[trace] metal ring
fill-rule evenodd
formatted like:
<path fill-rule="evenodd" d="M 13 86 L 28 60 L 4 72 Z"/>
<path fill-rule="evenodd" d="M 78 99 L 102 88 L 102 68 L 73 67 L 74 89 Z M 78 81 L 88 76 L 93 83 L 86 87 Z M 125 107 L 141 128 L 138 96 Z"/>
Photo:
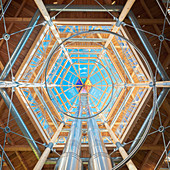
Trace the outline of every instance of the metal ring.
<path fill-rule="evenodd" d="M 10 38 L 10 34 L 4 33 L 2 37 L 3 37 L 4 40 L 8 41 Z"/>
<path fill-rule="evenodd" d="M 158 37 L 161 42 L 165 40 L 165 36 L 162 34 L 158 36 Z"/>
<path fill-rule="evenodd" d="M 158 130 L 160 133 L 164 132 L 165 128 L 164 126 L 160 126 Z"/>
<path fill-rule="evenodd" d="M 101 33 L 110 34 L 114 36 L 120 37 L 121 38 L 127 42 L 131 45 L 132 45 L 135 50 L 139 53 L 147 67 L 150 75 L 151 77 L 152 82 L 154 85 L 154 78 L 153 73 L 150 66 L 148 62 L 143 54 L 136 45 L 124 37 L 116 33 L 110 31 L 102 30 L 88 30 L 90 31 L 86 31 L 75 34 L 66 39 L 61 43 L 60 43 L 54 51 L 51 56 L 48 60 L 47 67 L 46 65 L 45 78 L 45 84 L 47 88 L 47 85 L 46 78 L 49 62 L 52 56 L 55 52 L 63 43 L 72 38 L 81 34 L 90 33 Z M 153 116 L 156 110 L 156 98 L 157 100 L 156 91 L 156 87 L 153 87 L 153 109 L 151 115 L 144 133 L 143 134 L 135 148 L 134 148 L 128 156 L 128 157 L 123 160 L 117 165 L 114 167 L 112 168 L 114 169 L 118 169 L 125 165 L 135 154 L 139 149 L 144 142 L 151 127 L 152 122 L 153 120 Z"/>

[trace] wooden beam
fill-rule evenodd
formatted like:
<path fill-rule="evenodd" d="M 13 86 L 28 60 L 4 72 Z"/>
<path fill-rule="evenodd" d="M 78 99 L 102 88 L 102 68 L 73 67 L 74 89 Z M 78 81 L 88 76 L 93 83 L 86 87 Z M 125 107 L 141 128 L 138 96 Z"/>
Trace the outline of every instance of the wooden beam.
<path fill-rule="evenodd" d="M 118 21 L 121 22 L 123 21 L 129 12 L 135 1 L 136 0 L 127 0 L 127 1 L 122 11 L 121 12 L 120 17 L 119 15 Z M 109 37 L 106 42 L 105 45 L 105 47 L 106 49 L 112 40 L 114 36 L 113 35 L 109 35 Z M 117 27 L 115 24 L 112 29 L 112 32 L 117 32 L 120 28 L 121 27 Z"/>
<path fill-rule="evenodd" d="M 0 62 L 0 69 L 3 70 L 4 68 L 4 67 L 1 61 Z"/>
<path fill-rule="evenodd" d="M 109 113 L 107 117 L 107 120 L 110 120 L 114 113 L 114 111 L 117 107 L 120 102 L 120 101 L 125 93 L 127 91 L 124 89 L 122 89 L 118 97 L 117 98 L 117 99 L 112 107 L 110 112 Z"/>
<path fill-rule="evenodd" d="M 41 170 L 43 167 L 48 157 L 51 150 L 51 148 L 50 147 L 46 147 L 46 148 L 40 158 L 36 165 L 35 164 L 34 170 Z M 64 122 L 62 122 L 58 128 L 57 129 L 57 130 L 54 135 L 49 142 L 50 146 L 51 144 L 53 149 L 53 146 L 57 139 L 64 125 Z M 66 121 L 66 120 L 67 119 L 63 120 Z"/>
<path fill-rule="evenodd" d="M 16 145 L 6 145 L 4 150 L 7 152 L 13 152 L 17 151 L 22 152 L 33 152 L 30 146 L 28 145 L 20 145 L 14 144 Z M 149 150 L 156 151 L 162 151 L 164 150 L 164 146 L 159 144 L 155 145 L 149 144 L 144 144 L 140 149 L 140 150 L 151 151 Z M 59 145 L 55 145 L 54 148 L 55 149 L 57 149 L 57 151 L 62 151 L 64 149 L 65 145 L 66 144 L 57 144 Z M 109 151 L 114 150 L 112 149 L 117 147 L 113 144 L 105 144 L 105 145 L 108 151 L 109 149 Z M 82 144 L 82 150 L 88 149 L 89 145 L 88 147 L 88 144 Z M 123 148 L 127 149 L 130 147 L 127 145 Z M 40 151 L 42 151 L 44 150 L 40 148 Z"/>
<path fill-rule="evenodd" d="M 131 50 L 134 55 L 134 56 L 138 62 L 142 71 L 143 74 L 143 71 L 145 75 L 150 82 L 151 80 L 150 75 L 149 75 L 147 70 L 144 65 L 140 57 L 139 56 L 139 55 L 136 51 L 132 45 L 128 44 L 128 46 L 129 46 Z M 119 26 L 121 27 L 121 31 L 123 34 L 123 36 L 130 40 L 135 44 L 131 36 L 131 35 L 126 27 Z"/>
<path fill-rule="evenodd" d="M 127 140 L 129 136 L 133 130 L 133 129 L 135 126 L 137 122 L 139 117 L 144 109 L 150 98 L 152 94 L 149 92 L 151 92 L 151 88 L 149 88 L 142 99 L 141 103 L 140 104 L 134 114 L 132 118 L 128 124 L 128 125 L 123 133 L 122 137 L 121 135 L 121 141 L 120 139 L 121 143 L 122 143 Z"/>
<path fill-rule="evenodd" d="M 22 91 L 18 88 L 16 88 L 15 94 L 16 94 L 20 102 L 27 114 L 36 130 L 41 138 L 43 142 L 47 143 L 49 141 L 45 132 L 43 128 L 42 130 L 42 126 L 41 126 L 39 121 L 37 119 L 31 108 L 27 102 L 24 96 L 23 97 L 23 92 L 20 92 Z M 31 109 L 31 113 L 30 111 Z"/>

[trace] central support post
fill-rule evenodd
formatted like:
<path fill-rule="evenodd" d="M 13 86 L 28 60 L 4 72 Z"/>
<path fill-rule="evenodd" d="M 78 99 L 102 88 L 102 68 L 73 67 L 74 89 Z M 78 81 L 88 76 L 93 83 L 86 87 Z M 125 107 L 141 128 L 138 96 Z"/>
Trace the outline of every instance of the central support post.
<path fill-rule="evenodd" d="M 112 169 L 112 165 L 110 157 L 104 145 L 99 129 L 96 121 L 95 118 L 91 118 L 87 120 L 88 129 L 88 133 L 89 149 L 91 157 L 89 163 L 89 170 L 108 170 Z M 89 112 L 91 111 L 90 110 L 88 104 L 88 98 L 87 94 L 81 95 L 82 107 L 86 109 L 87 116 L 91 116 L 93 114 Z"/>
<path fill-rule="evenodd" d="M 80 158 L 81 145 L 82 123 L 81 119 L 75 119 L 72 124 L 71 127 L 68 139 L 67 138 L 67 142 L 62 154 L 60 157 L 60 158 L 55 167 L 55 170 L 81 170 L 82 168 L 82 162 Z M 81 104 L 80 102 L 79 110 L 77 116 L 81 116 L 82 112 L 82 109 Z"/>

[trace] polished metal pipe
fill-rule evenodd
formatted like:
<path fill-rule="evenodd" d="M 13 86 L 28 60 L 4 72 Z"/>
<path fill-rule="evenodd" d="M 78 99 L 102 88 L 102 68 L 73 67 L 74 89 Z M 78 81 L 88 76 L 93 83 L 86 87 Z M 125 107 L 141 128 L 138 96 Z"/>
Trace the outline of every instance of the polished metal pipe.
<path fill-rule="evenodd" d="M 89 169 L 92 170 L 108 170 L 112 169 L 112 165 L 110 157 L 105 147 L 102 139 L 101 134 L 100 132 L 96 121 L 95 118 L 91 118 L 87 120 L 88 129 L 88 133 L 89 149 L 91 157 L 89 163 Z M 88 103 L 86 103 L 86 111 L 88 116 L 92 115 L 88 106 Z"/>
<path fill-rule="evenodd" d="M 59 160 L 56 165 L 55 170 L 81 170 L 82 168 L 82 160 L 80 158 L 81 145 L 82 125 L 82 120 L 80 119 L 75 119 L 72 124 L 71 127 L 68 139 L 62 154 Z M 82 112 L 81 104 L 80 103 L 78 114 L 77 116 L 81 116 Z"/>
<path fill-rule="evenodd" d="M 102 138 L 96 121 L 95 118 L 90 118 L 92 119 L 87 120 L 88 128 L 88 133 L 89 147 L 91 158 L 90 157 L 89 168 L 91 170 L 108 170 L 112 169 L 112 164 L 109 156 L 102 140 Z"/>

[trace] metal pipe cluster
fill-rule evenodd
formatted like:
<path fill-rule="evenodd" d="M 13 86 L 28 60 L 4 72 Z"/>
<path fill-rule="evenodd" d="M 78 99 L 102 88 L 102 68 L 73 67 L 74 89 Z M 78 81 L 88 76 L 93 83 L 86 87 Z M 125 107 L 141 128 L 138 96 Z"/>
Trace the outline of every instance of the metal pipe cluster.
<path fill-rule="evenodd" d="M 56 165 L 55 170 L 70 170 L 75 169 L 73 170 L 78 170 L 82 169 L 82 162 L 80 158 L 81 144 L 81 134 L 82 132 L 81 127 L 82 123 L 81 119 L 75 119 L 72 124 L 68 139 L 66 145 L 60 158 Z M 112 165 L 111 160 L 104 145 L 98 126 L 96 120 L 93 118 L 87 120 L 88 129 L 89 149 L 89 150 L 91 157 L 89 161 L 89 169 L 92 170 L 107 170 L 112 168 Z M 79 112 L 78 115 L 81 115 L 84 110 L 89 117 L 90 115 L 90 111 L 88 105 L 88 96 L 83 94 L 82 96 L 81 94 L 81 100 L 79 108 Z"/>
<path fill-rule="evenodd" d="M 91 118 L 87 120 L 88 130 L 88 134 L 89 150 L 91 157 L 89 163 L 89 170 L 107 170 L 112 169 L 112 165 L 110 157 L 108 154 L 103 142 L 100 131 L 99 130 L 97 123 L 95 119 L 96 118 Z M 90 110 L 88 106 L 88 96 L 82 96 L 81 100 L 83 100 L 84 106 L 86 108 L 85 112 L 86 111 L 87 116 L 91 116 L 93 114 L 89 112 L 91 111 Z"/>

